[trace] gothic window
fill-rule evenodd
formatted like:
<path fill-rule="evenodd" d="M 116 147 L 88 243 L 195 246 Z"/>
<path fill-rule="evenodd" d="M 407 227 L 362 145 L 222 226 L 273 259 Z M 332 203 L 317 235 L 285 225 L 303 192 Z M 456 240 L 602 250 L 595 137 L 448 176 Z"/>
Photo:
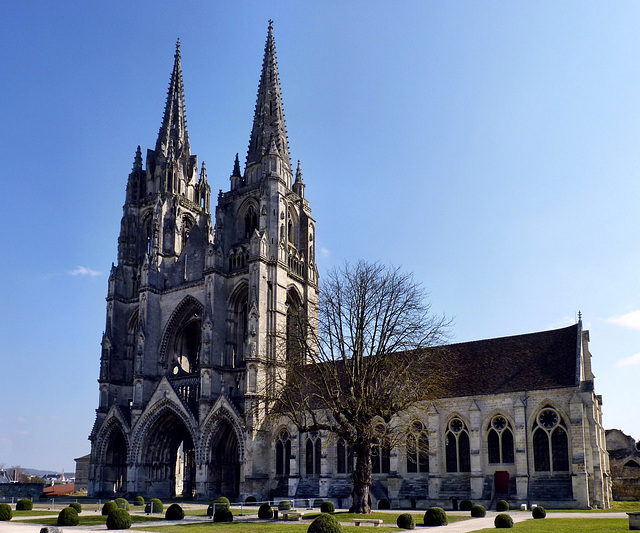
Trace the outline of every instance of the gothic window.
<path fill-rule="evenodd" d="M 320 436 L 313 439 L 308 437 L 306 441 L 305 451 L 306 453 L 306 472 L 307 476 L 312 475 L 319 475 L 321 472 L 321 451 L 322 445 Z"/>
<path fill-rule="evenodd" d="M 374 438 L 372 442 L 371 460 L 372 464 L 372 473 L 376 474 L 389 473 L 390 471 L 390 451 L 389 447 L 385 445 L 378 439 Z"/>
<path fill-rule="evenodd" d="M 537 416 L 533 428 L 533 437 L 534 459 L 535 470 L 544 472 L 565 471 L 569 471 L 568 441 L 568 437 L 565 424 L 558 412 L 550 406 L 546 406 Z"/>
<path fill-rule="evenodd" d="M 354 465 L 354 455 L 352 447 L 348 445 L 344 439 L 340 438 L 337 444 L 337 472 L 340 474 L 352 473 Z"/>
<path fill-rule="evenodd" d="M 495 415 L 491 421 L 487 437 L 488 451 L 488 459 L 489 463 L 505 463 L 510 464 L 514 463 L 514 444 L 513 433 L 509 422 L 503 415 Z"/>
<path fill-rule="evenodd" d="M 290 290 L 287 295 L 286 306 L 287 310 L 286 335 L 286 354 L 287 360 L 300 360 L 304 357 L 305 335 L 304 330 L 305 326 L 304 321 L 304 316 L 302 304 L 298 295 L 294 290 Z"/>
<path fill-rule="evenodd" d="M 410 426 L 406 442 L 407 472 L 412 473 L 425 472 L 429 472 L 429 459 L 428 454 L 429 446 L 428 437 L 425 429 L 423 425 L 420 421 L 414 421 Z"/>
<path fill-rule="evenodd" d="M 226 366 L 238 366 L 244 359 L 244 351 L 246 343 L 247 335 L 248 312 L 247 308 L 248 302 L 248 289 L 246 284 L 242 284 L 233 294 L 229 303 L 227 315 L 227 335 L 225 355 L 223 363 Z"/>
<path fill-rule="evenodd" d="M 290 476 L 291 445 L 291 441 L 290 436 L 287 430 L 283 429 L 280 433 L 276 442 L 276 475 L 281 476 Z"/>
<path fill-rule="evenodd" d="M 247 210 L 245 214 L 244 221 L 244 233 L 245 238 L 250 238 L 255 230 L 258 229 L 258 219 L 257 214 L 252 204 Z"/>
<path fill-rule="evenodd" d="M 623 466 L 627 468 L 640 468 L 640 464 L 637 462 L 633 460 L 628 460 Z"/>
<path fill-rule="evenodd" d="M 470 444 L 468 431 L 465 424 L 460 418 L 456 417 L 449 422 L 445 436 L 446 468 L 447 472 L 470 472 Z"/>

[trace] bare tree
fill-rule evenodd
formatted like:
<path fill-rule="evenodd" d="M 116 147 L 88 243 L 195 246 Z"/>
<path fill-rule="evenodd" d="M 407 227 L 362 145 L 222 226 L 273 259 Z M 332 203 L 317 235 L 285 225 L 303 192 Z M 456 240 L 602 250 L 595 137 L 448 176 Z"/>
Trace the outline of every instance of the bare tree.
<path fill-rule="evenodd" d="M 355 452 L 356 462 L 353 474 L 353 512 L 366 513 L 371 511 L 369 492 L 372 481 L 372 456 L 381 444 L 388 447 L 405 443 L 412 410 L 418 402 L 438 396 L 446 385 L 447 367 L 445 354 L 433 347 L 447 339 L 451 322 L 447 317 L 432 314 L 425 290 L 410 274 L 380 264 L 361 261 L 331 271 L 321 286 L 317 320 L 300 321 L 295 329 L 289 325 L 286 335 L 287 362 L 281 362 L 272 374 L 273 381 L 267 398 L 273 416 L 283 416 L 292 421 L 300 432 L 325 430 L 344 441 Z M 416 447 L 420 440 L 409 439 Z"/>

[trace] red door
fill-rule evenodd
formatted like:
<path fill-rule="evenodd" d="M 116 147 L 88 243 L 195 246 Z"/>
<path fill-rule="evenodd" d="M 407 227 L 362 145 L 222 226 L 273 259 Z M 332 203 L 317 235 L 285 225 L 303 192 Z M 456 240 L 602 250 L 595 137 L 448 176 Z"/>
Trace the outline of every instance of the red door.
<path fill-rule="evenodd" d="M 498 494 L 504 494 L 508 493 L 509 487 L 509 472 L 505 471 L 496 471 L 494 475 L 494 479 L 495 493 Z"/>

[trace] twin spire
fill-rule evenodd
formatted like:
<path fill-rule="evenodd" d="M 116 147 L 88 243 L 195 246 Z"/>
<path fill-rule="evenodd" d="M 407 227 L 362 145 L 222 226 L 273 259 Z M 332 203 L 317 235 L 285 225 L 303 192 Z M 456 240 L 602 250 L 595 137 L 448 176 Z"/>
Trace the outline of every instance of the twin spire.
<path fill-rule="evenodd" d="M 291 171 L 291 166 L 278 71 L 275 43 L 273 32 L 273 21 L 270 19 L 265 49 L 252 129 L 246 162 L 246 167 L 261 163 L 262 157 L 267 154 L 281 156 L 284 167 Z M 156 154 L 178 159 L 183 156 L 190 157 L 190 149 L 186 123 L 185 103 L 180 51 L 180 40 L 177 39 L 173 70 L 171 76 L 163 118 L 156 145 Z M 234 174 L 239 171 L 239 163 L 236 158 Z"/>

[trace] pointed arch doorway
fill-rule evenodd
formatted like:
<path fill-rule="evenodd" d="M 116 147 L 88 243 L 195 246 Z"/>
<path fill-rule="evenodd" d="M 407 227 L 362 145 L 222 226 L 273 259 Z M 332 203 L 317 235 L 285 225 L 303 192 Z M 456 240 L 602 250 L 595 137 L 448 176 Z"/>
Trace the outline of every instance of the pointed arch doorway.
<path fill-rule="evenodd" d="M 183 421 L 171 409 L 166 409 L 152 424 L 143 440 L 141 462 L 146 471 L 147 487 L 147 493 L 166 498 L 180 497 L 191 498 L 195 496 L 196 480 L 195 448 L 191 434 Z"/>
<path fill-rule="evenodd" d="M 117 494 L 121 494 L 127 491 L 127 444 L 123 434 L 119 429 L 114 429 L 110 435 L 106 449 L 105 458 L 102 475 L 103 481 L 103 492 Z"/>
<path fill-rule="evenodd" d="M 215 434 L 211 441 L 208 471 L 208 483 L 210 495 L 216 497 L 225 496 L 232 500 L 240 496 L 240 484 L 241 468 L 239 444 L 235 430 L 227 421 L 221 421 Z"/>

